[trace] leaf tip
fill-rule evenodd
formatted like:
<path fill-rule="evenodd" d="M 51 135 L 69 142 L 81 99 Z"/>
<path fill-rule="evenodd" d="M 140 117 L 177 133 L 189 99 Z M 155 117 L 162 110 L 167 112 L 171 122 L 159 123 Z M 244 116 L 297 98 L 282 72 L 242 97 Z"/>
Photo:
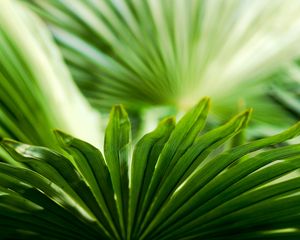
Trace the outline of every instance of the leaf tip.
<path fill-rule="evenodd" d="M 70 145 L 72 141 L 74 138 L 70 135 L 66 133 L 63 132 L 63 131 L 56 129 L 54 129 L 53 132 L 59 144 L 64 145 Z"/>

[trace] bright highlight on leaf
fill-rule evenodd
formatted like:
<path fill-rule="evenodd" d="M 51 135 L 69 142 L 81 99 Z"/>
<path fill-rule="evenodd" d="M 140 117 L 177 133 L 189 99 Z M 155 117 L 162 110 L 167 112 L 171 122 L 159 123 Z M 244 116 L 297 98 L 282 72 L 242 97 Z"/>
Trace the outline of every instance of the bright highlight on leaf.
<path fill-rule="evenodd" d="M 59 131 L 55 132 L 59 144 L 64 151 L 63 155 L 48 148 L 33 146 L 10 140 L 5 140 L 1 143 L 15 161 L 23 164 L 22 167 L 0 162 L 0 219 L 1 239 L 106 239 L 148 240 L 211 239 L 296 239 L 300 237 L 299 226 L 299 198 L 300 181 L 298 171 L 300 167 L 300 145 L 278 145 L 300 134 L 300 123 L 279 134 L 227 149 L 223 146 L 246 127 L 250 114 L 249 109 L 234 117 L 222 126 L 207 132 L 203 131 L 209 107 L 209 99 L 205 98 L 176 123 L 172 117 L 161 121 L 157 128 L 143 137 L 135 144 L 131 144 L 131 129 L 127 114 L 123 107 L 118 105 L 112 109 L 105 135 L 104 155 L 92 145 Z"/>

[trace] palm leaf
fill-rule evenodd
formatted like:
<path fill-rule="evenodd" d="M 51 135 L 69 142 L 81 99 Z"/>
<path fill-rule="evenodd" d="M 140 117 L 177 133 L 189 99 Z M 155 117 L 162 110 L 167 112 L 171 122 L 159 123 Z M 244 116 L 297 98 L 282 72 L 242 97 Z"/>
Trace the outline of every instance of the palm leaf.
<path fill-rule="evenodd" d="M 15 161 L 22 163 L 22 167 L 0 162 L 0 219 L 1 239 L 129 239 L 176 239 L 296 239 L 300 237 L 299 226 L 299 195 L 300 183 L 298 171 L 300 164 L 300 144 L 295 144 L 278 147 L 271 147 L 300 135 L 300 123 L 279 134 L 223 150 L 219 147 L 241 132 L 246 126 L 249 119 L 249 110 L 236 116 L 223 125 L 208 132 L 202 130 L 207 116 L 209 103 L 208 99 L 203 99 L 176 124 L 173 118 L 164 119 L 154 130 L 143 137 L 132 147 L 130 125 L 127 114 L 122 106 L 116 106 L 112 109 L 105 136 L 104 155 L 90 144 L 56 130 L 57 141 L 68 154 L 62 155 L 48 148 L 29 145 L 6 139 L 1 143 Z M 131 146 L 134 152 L 131 156 Z"/>
<path fill-rule="evenodd" d="M 0 126 L 0 137 L 10 137 L 27 143 L 36 144 L 53 147 L 55 143 L 52 131 L 53 128 L 60 128 L 86 140 L 95 144 L 99 144 L 99 116 L 88 104 L 86 100 L 78 90 L 73 81 L 68 70 L 63 62 L 63 59 L 45 25 L 34 13 L 18 1 L 13 0 L 1 2 L 0 15 Z"/>
<path fill-rule="evenodd" d="M 255 104 L 255 112 L 258 112 L 260 117 L 255 119 L 252 123 L 252 128 L 248 132 L 247 136 L 251 138 L 257 138 L 270 135 L 280 131 L 279 129 L 283 127 L 287 124 L 291 124 L 299 120 L 300 114 L 299 110 L 300 108 L 300 100 L 299 96 L 300 84 L 300 72 L 299 63 L 295 61 L 285 64 L 285 66 L 269 77 L 272 81 L 267 88 L 267 94 L 264 96 L 257 96 L 253 95 L 251 101 L 256 102 L 261 104 Z M 272 117 L 268 118 L 266 115 L 271 113 L 264 109 L 269 109 L 272 113 Z"/>
<path fill-rule="evenodd" d="M 300 92 L 300 70 L 299 63 L 295 62 L 288 64 L 284 71 L 282 71 L 275 75 L 276 79 L 269 94 L 271 98 L 283 107 L 290 115 L 296 119 L 299 119 L 300 115 L 300 96 L 299 98 Z"/>
<path fill-rule="evenodd" d="M 230 2 L 221 0 L 209 1 L 154 0 L 150 1 L 126 0 L 67 0 L 55 1 L 31 0 L 29 5 L 47 21 L 55 39 L 59 45 L 75 80 L 82 91 L 92 104 L 100 109 L 121 103 L 133 109 L 151 105 L 171 105 L 181 109 L 186 109 L 192 106 L 203 96 L 211 96 L 214 102 L 213 113 L 223 121 L 230 114 L 237 112 L 238 103 L 241 99 L 247 106 L 255 107 L 254 118 L 266 122 L 271 122 L 282 127 L 281 117 L 286 114 L 266 96 L 268 91 L 267 84 L 273 79 L 266 77 L 275 72 L 287 62 L 300 55 L 298 44 L 300 37 L 299 27 L 300 21 L 299 14 L 300 6 L 298 0 L 286 1 L 279 0 L 271 1 L 241 1 L 235 0 Z M 269 118 L 270 113 L 275 114 L 274 119 Z M 262 111 L 261 104 L 265 104 Z"/>

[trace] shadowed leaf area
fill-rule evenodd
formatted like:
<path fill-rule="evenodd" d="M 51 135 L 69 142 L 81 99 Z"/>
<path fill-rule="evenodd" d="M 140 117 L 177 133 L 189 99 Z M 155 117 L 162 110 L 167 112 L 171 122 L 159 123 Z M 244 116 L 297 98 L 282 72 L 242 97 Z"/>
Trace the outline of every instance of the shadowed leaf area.
<path fill-rule="evenodd" d="M 203 239 L 207 240 L 236 239 L 300 239 L 299 225 L 300 221 L 300 178 L 298 171 L 300 164 L 300 144 L 279 144 L 300 135 L 300 122 L 279 134 L 240 145 L 235 139 L 247 125 L 251 110 L 247 110 L 234 117 L 224 124 L 210 131 L 203 131 L 209 107 L 209 98 L 204 98 L 176 123 L 174 118 L 168 118 L 161 121 L 156 129 L 142 137 L 135 145 L 131 141 L 131 128 L 127 113 L 121 105 L 113 107 L 105 133 L 104 153 L 87 143 L 57 130 L 55 131 L 56 139 L 62 150 L 58 152 L 47 148 L 29 145 L 6 139 L 2 140 L 2 145 L 15 161 L 8 163 L 0 162 L 0 239 L 91 240 L 97 239 L 158 240 Z"/>

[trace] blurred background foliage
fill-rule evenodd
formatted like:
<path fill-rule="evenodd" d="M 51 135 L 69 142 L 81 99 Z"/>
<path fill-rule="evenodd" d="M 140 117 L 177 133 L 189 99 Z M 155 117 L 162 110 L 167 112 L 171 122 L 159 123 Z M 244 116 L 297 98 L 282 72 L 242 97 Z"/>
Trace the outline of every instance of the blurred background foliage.
<path fill-rule="evenodd" d="M 255 138 L 277 132 L 295 122 L 299 117 L 299 80 L 300 32 L 299 1 L 268 0 L 260 1 L 193 0 L 189 1 L 173 0 L 151 0 L 147 1 L 131 0 L 14 0 L 3 1 L 1 10 L 2 24 L 1 29 L 3 41 L 9 41 L 7 45 L 3 45 L 1 74 L 14 70 L 12 75 L 4 74 L 2 84 L 6 83 L 5 94 L 1 94 L 2 112 L 0 119 L 2 123 L 1 136 L 8 136 L 30 143 L 36 141 L 44 144 L 49 134 L 49 129 L 60 128 L 97 145 L 101 143 L 101 125 L 105 125 L 108 111 L 114 104 L 124 104 L 131 117 L 135 136 L 152 129 L 163 116 L 174 114 L 181 115 L 203 97 L 208 96 L 212 98 L 212 112 L 210 116 L 210 126 L 214 126 L 243 109 L 250 107 L 254 109 L 249 138 Z M 18 103 L 6 97 L 18 95 L 16 88 L 8 92 L 7 88 L 12 88 L 13 83 L 19 85 L 20 91 L 31 93 L 30 100 L 19 99 L 22 117 L 11 116 L 11 111 Z M 9 60 L 8 52 L 26 57 L 18 65 L 15 59 Z M 98 125 L 99 135 L 92 130 Z M 11 31 L 14 27 L 25 31 Z M 40 61 L 40 68 L 35 62 L 30 60 Z M 28 108 L 35 113 L 31 117 Z M 89 108 L 85 98 L 94 109 Z M 50 57 L 51 61 L 41 61 Z M 15 99 L 21 98 L 20 93 Z M 45 23 L 51 34 L 45 28 Z"/>

